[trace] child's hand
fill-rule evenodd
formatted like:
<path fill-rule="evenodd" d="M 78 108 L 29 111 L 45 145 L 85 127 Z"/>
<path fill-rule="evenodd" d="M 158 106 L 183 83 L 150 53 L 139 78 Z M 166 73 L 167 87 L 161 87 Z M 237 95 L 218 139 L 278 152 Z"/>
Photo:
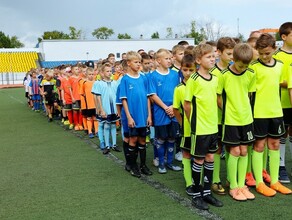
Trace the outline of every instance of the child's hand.
<path fill-rule="evenodd" d="M 128 125 L 130 128 L 134 128 L 135 127 L 135 123 L 132 117 L 131 116 L 128 120 Z"/>
<path fill-rule="evenodd" d="M 173 116 L 174 118 L 174 114 L 172 105 L 170 106 L 168 106 L 165 110 L 165 111 L 168 116 L 172 118 Z"/>
<path fill-rule="evenodd" d="M 152 118 L 153 117 L 149 116 L 147 118 L 147 125 L 148 127 L 152 126 Z"/>

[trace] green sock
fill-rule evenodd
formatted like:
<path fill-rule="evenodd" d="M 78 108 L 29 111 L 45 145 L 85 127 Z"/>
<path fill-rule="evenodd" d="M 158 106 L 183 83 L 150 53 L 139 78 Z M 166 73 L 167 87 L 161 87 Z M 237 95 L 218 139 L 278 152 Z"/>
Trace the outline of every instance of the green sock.
<path fill-rule="evenodd" d="M 228 166 L 228 161 L 230 153 L 226 150 L 226 147 L 225 149 L 225 160 L 226 170 L 225 168 L 226 172 L 226 177 L 227 181 L 229 181 L 229 177 Z"/>
<path fill-rule="evenodd" d="M 278 150 L 269 150 L 270 162 L 270 167 L 269 165 L 270 170 L 271 184 L 273 184 L 277 182 L 278 182 L 279 172 L 280 156 L 280 151 Z"/>
<path fill-rule="evenodd" d="M 252 156 L 252 165 L 254 176 L 256 181 L 256 185 L 257 187 L 259 183 L 263 182 L 262 172 L 263 168 L 263 152 L 258 152 L 254 150 Z"/>
<path fill-rule="evenodd" d="M 238 187 L 241 188 L 245 186 L 245 180 L 247 167 L 248 161 L 248 157 L 247 155 L 245 156 L 240 156 L 238 162 Z"/>
<path fill-rule="evenodd" d="M 252 164 L 251 166 L 252 162 L 251 163 L 252 159 L 253 146 L 248 146 L 247 150 L 248 148 L 248 156 L 247 154 L 248 158 L 247 169 L 247 173 L 253 172 L 252 171 Z"/>
<path fill-rule="evenodd" d="M 238 161 L 239 157 L 236 157 L 231 154 L 229 154 L 228 163 L 228 170 L 230 186 L 230 189 L 233 189 L 238 187 L 237 180 Z"/>
<path fill-rule="evenodd" d="M 267 170 L 267 166 L 268 156 L 268 149 L 266 145 L 265 144 L 263 155 L 263 169 L 266 170 Z"/>
<path fill-rule="evenodd" d="M 213 183 L 217 183 L 221 182 L 220 179 L 220 165 L 221 161 L 220 154 L 215 153 L 214 156 L 214 163 L 213 178 Z"/>
<path fill-rule="evenodd" d="M 186 158 L 183 158 L 182 161 L 182 163 L 184 167 L 183 171 L 184 177 L 186 183 L 186 187 L 187 187 L 193 184 L 192 179 L 192 175 L 191 160 Z"/>

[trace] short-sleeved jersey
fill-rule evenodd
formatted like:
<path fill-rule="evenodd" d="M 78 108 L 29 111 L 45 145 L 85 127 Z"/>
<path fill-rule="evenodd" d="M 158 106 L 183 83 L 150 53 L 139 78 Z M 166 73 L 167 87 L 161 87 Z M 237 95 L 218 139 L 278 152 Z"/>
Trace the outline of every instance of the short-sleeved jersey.
<path fill-rule="evenodd" d="M 182 118 L 182 135 L 185 137 L 190 137 L 191 135 L 191 130 L 190 123 L 185 114 L 183 107 L 185 95 L 186 86 L 187 85 L 183 82 L 176 87 L 174 91 L 173 106 L 174 109 L 178 109 L 180 111 Z"/>
<path fill-rule="evenodd" d="M 171 69 L 177 72 L 179 76 L 179 82 L 182 82 L 184 78 L 183 75 L 182 71 L 177 67 L 174 65 L 172 65 Z"/>
<path fill-rule="evenodd" d="M 217 108 L 218 110 L 217 101 L 217 96 L 218 78 L 214 75 L 210 74 L 210 79 L 203 78 L 198 72 L 192 74 L 186 84 L 186 88 L 185 101 L 191 102 L 192 112 L 190 120 L 191 126 L 191 133 L 198 135 L 205 135 L 214 134 L 218 132 L 218 117 Z"/>
<path fill-rule="evenodd" d="M 92 91 L 92 86 L 93 88 L 94 81 L 83 81 L 82 87 L 84 92 L 81 97 L 83 98 L 81 99 L 84 99 L 86 109 L 94 109 L 96 108 L 94 98 L 94 96 L 91 91 Z"/>
<path fill-rule="evenodd" d="M 292 89 L 292 63 L 291 63 L 288 69 L 288 74 L 287 87 L 288 89 Z"/>
<path fill-rule="evenodd" d="M 222 78 L 222 74 L 221 72 L 222 70 L 218 67 L 217 62 L 214 67 L 210 69 L 210 73 L 214 75 L 218 78 L 218 81 L 220 81 L 221 76 Z M 222 111 L 218 106 L 218 124 L 222 124 Z"/>
<path fill-rule="evenodd" d="M 79 85 L 79 80 L 82 78 L 80 77 L 71 76 L 69 79 L 70 85 L 71 83 L 72 94 L 74 99 L 76 100 L 80 100 Z"/>
<path fill-rule="evenodd" d="M 222 95 L 223 103 L 223 115 L 222 117 L 223 121 L 222 123 L 226 125 L 237 126 L 242 126 L 247 125 L 252 123 L 253 121 L 252 111 L 249 97 L 249 93 L 255 90 L 256 83 L 256 79 L 253 70 L 249 69 L 240 74 L 234 73 L 229 67 L 222 71 L 222 76 L 219 80 L 217 92 L 218 94 Z"/>
<path fill-rule="evenodd" d="M 280 83 L 282 79 L 282 72 L 283 64 L 281 61 L 275 60 L 274 65 L 270 66 L 263 63 L 259 60 L 253 61 L 250 65 L 250 67 L 254 72 L 256 76 L 256 88 L 253 94 L 252 100 L 253 104 L 253 112 L 254 118 L 271 118 L 282 117 L 283 115 L 280 97 Z"/>
<path fill-rule="evenodd" d="M 29 85 L 31 88 L 32 95 L 39 95 L 40 93 L 39 88 L 40 82 L 38 78 L 34 79 L 32 78 Z"/>
<path fill-rule="evenodd" d="M 71 85 L 69 81 L 70 80 L 66 78 L 62 78 L 61 80 L 61 84 L 60 89 L 64 91 L 64 98 L 67 104 L 71 104 L 72 103 L 72 99 L 70 91 L 71 87 Z"/>
<path fill-rule="evenodd" d="M 287 81 L 289 76 L 288 75 L 288 71 L 289 67 L 292 62 L 292 53 L 287 53 L 289 52 L 283 51 L 280 47 L 274 54 L 274 58 L 283 62 L 283 80 Z M 285 88 L 281 87 L 281 100 L 282 108 L 292 108 L 292 106 L 290 102 L 289 95 L 287 88 Z"/>
<path fill-rule="evenodd" d="M 149 91 L 148 81 L 145 75 L 140 74 L 136 77 L 131 76 L 129 74 L 125 75 L 124 75 L 121 81 L 120 86 L 119 97 L 121 100 L 126 99 L 127 101 L 128 108 L 131 115 L 131 116 L 135 122 L 136 127 L 138 128 L 147 126 L 148 108 L 148 95 L 149 97 L 148 89 Z"/>
<path fill-rule="evenodd" d="M 161 73 L 156 70 L 150 74 L 147 75 L 149 75 L 150 87 L 150 94 L 156 94 L 162 101 L 165 105 L 170 106 L 173 104 L 173 96 L 175 87 L 179 84 L 179 77 L 177 73 L 173 70 L 169 69 L 168 73 L 164 74 Z M 163 109 L 155 103 L 153 105 L 153 116 L 154 126 L 158 126 L 167 125 L 173 120 L 176 121 L 175 117 L 171 118 L 166 114 L 164 109 Z"/>
<path fill-rule="evenodd" d="M 87 109 L 85 99 L 85 93 L 83 84 L 87 81 L 81 78 L 78 82 L 79 86 L 80 101 L 81 109 L 83 110 Z M 94 84 L 94 81 L 93 82 Z"/>
<path fill-rule="evenodd" d="M 117 113 L 116 104 L 116 95 L 118 84 L 118 82 L 113 80 L 109 81 L 99 80 L 101 81 L 96 81 L 93 86 L 91 92 L 95 95 L 101 96 L 101 101 L 102 107 L 106 114 L 108 115 Z"/>
<path fill-rule="evenodd" d="M 55 79 L 48 80 L 44 79 L 43 79 L 40 84 L 40 87 L 42 87 L 45 93 L 46 91 L 48 95 L 51 95 L 55 89 L 56 81 Z"/>

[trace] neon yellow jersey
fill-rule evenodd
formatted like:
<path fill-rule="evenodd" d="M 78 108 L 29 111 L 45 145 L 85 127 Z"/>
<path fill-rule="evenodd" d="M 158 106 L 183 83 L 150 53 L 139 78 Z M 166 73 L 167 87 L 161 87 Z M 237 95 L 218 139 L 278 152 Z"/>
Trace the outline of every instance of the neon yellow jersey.
<path fill-rule="evenodd" d="M 288 76 L 287 87 L 288 89 L 292 89 L 292 63 L 291 63 L 288 69 Z"/>
<path fill-rule="evenodd" d="M 191 135 L 191 129 L 189 121 L 186 116 L 183 108 L 185 93 L 186 88 L 186 84 L 183 82 L 182 82 L 175 88 L 174 93 L 173 104 L 173 108 L 178 109 L 180 112 L 182 116 L 183 122 L 182 128 L 183 134 L 181 134 L 185 137 L 190 137 Z"/>
<path fill-rule="evenodd" d="M 218 68 L 217 62 L 213 68 L 211 68 L 210 73 L 215 75 L 216 76 L 217 76 L 218 80 L 219 82 L 222 76 L 221 70 L 222 71 L 219 67 Z M 218 106 L 218 123 L 219 125 L 222 124 L 222 111 Z"/>
<path fill-rule="evenodd" d="M 191 133 L 198 135 L 205 135 L 214 134 L 218 132 L 218 130 L 217 95 L 218 78 L 214 75 L 210 73 L 210 79 L 206 79 L 196 72 L 192 74 L 186 84 L 186 89 L 185 100 L 191 102 L 192 109 L 192 113 L 190 118 L 191 128 Z"/>
<path fill-rule="evenodd" d="M 218 94 L 222 95 L 223 101 L 223 124 L 235 126 L 241 126 L 251 124 L 253 121 L 252 111 L 249 96 L 249 92 L 255 91 L 256 82 L 256 78 L 253 70 L 249 69 L 240 74 L 234 73 L 229 67 L 222 71 L 222 77 L 219 81 L 217 92 Z"/>
<path fill-rule="evenodd" d="M 280 48 L 274 53 L 273 57 L 277 59 L 278 60 L 282 61 L 284 65 L 283 70 L 283 80 L 285 80 L 287 82 L 289 76 L 288 75 L 288 71 L 289 67 L 292 62 L 292 53 L 289 53 L 284 51 Z M 282 108 L 292 108 L 289 97 L 288 89 L 286 88 L 282 88 L 281 86 L 281 100 Z"/>
<path fill-rule="evenodd" d="M 250 67 L 254 72 L 256 76 L 256 88 L 254 92 L 253 100 L 254 104 L 253 108 L 254 118 L 271 118 L 282 117 L 283 115 L 280 97 L 280 83 L 282 80 L 282 75 L 283 63 L 280 61 L 274 59 L 275 61 L 274 65 L 269 66 L 263 63 L 259 59 L 251 63 Z"/>

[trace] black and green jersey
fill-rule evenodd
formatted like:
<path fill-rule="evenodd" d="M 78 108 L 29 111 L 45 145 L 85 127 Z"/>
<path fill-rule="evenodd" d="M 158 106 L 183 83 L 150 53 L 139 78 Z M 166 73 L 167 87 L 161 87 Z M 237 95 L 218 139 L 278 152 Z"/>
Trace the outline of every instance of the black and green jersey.
<path fill-rule="evenodd" d="M 222 95 L 223 103 L 223 114 L 222 119 L 223 119 L 222 123 L 227 125 L 238 126 L 242 126 L 250 124 L 253 122 L 252 110 L 250 104 L 249 93 L 255 91 L 256 82 L 256 78 L 254 72 L 249 68 L 245 71 L 240 74 L 234 73 L 229 67 L 222 71 L 222 76 L 219 82 L 217 92 L 218 94 Z"/>
<path fill-rule="evenodd" d="M 273 60 L 275 61 L 273 65 L 269 66 L 263 63 L 259 59 L 251 63 L 250 67 L 254 72 L 256 76 L 256 88 L 253 95 L 253 112 L 254 118 L 271 118 L 282 117 L 283 115 L 280 97 L 280 82 L 282 82 L 282 76 L 283 63 L 275 59 Z"/>
<path fill-rule="evenodd" d="M 287 82 L 289 75 L 288 71 L 289 67 L 292 62 L 292 53 L 287 53 L 289 52 L 284 51 L 280 48 L 274 53 L 273 57 L 278 60 L 282 61 L 284 65 L 283 68 L 283 80 L 285 80 Z M 287 88 L 285 88 L 281 87 L 281 100 L 282 108 L 292 108 L 289 97 L 289 94 Z"/>
<path fill-rule="evenodd" d="M 175 88 L 174 93 L 173 104 L 173 108 L 177 109 L 180 111 L 182 118 L 182 135 L 185 137 L 190 137 L 191 135 L 191 130 L 189 121 L 186 116 L 183 107 L 185 95 L 186 85 L 184 82 L 182 82 Z"/>
<path fill-rule="evenodd" d="M 204 78 L 200 74 L 196 72 L 196 73 L 192 74 L 186 84 L 186 89 L 185 100 L 191 102 L 192 112 L 190 120 L 191 126 L 191 133 L 198 135 L 205 135 L 217 133 L 218 131 L 217 95 L 218 78 L 215 75 L 211 74 L 209 79 Z"/>

